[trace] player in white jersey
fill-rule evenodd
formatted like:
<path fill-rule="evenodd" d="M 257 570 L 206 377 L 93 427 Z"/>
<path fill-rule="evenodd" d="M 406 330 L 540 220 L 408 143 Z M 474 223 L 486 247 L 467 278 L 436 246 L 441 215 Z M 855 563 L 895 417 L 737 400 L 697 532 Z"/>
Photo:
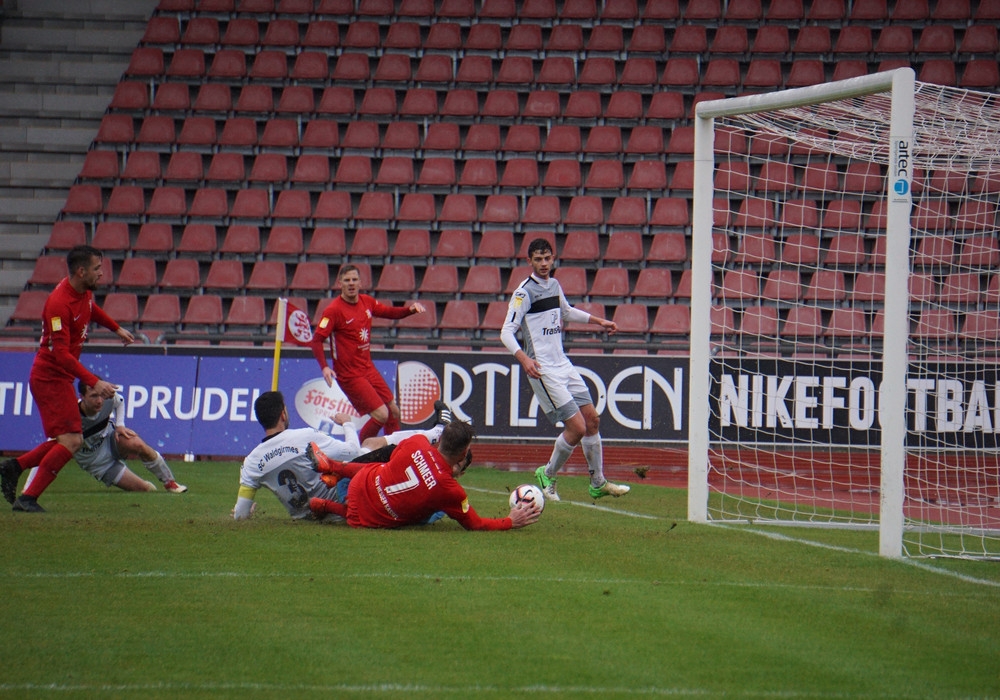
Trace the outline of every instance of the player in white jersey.
<path fill-rule="evenodd" d="M 117 393 L 110 399 L 105 399 L 91 387 L 77 380 L 82 428 L 83 446 L 73 455 L 80 467 L 107 486 L 114 486 L 127 491 L 156 491 L 155 483 L 143 479 L 128 468 L 125 460 L 136 458 L 162 483 L 167 491 L 174 493 L 185 493 L 188 487 L 177 483 L 173 474 L 160 453 L 149 445 L 134 431 L 125 426 L 123 397 Z M 28 483 L 34 478 L 37 467 L 29 472 Z"/>
<path fill-rule="evenodd" d="M 310 428 L 289 429 L 289 418 L 283 395 L 275 390 L 260 395 L 254 403 L 255 415 L 266 432 L 262 442 L 250 452 L 243 462 L 237 501 L 232 513 L 235 520 L 245 520 L 252 516 L 256 509 L 255 496 L 261 487 L 272 491 L 294 519 L 316 517 L 309 509 L 309 499 L 314 498 L 344 502 L 346 488 L 338 490 L 335 479 L 329 485 L 314 467 L 313 449 L 317 448 L 328 457 L 341 462 L 358 461 L 385 461 L 387 451 L 404 439 L 417 434 L 425 435 L 431 442 L 436 441 L 444 427 L 440 424 L 426 431 L 397 431 L 388 436 L 370 438 L 360 445 L 355 427 L 348 422 L 344 423 L 345 439 L 339 440 L 326 433 Z M 327 515 L 326 519 L 343 520 L 337 516 Z"/>
<path fill-rule="evenodd" d="M 530 242 L 527 253 L 533 272 L 513 293 L 501 332 L 501 340 L 522 366 L 542 410 L 553 424 L 563 422 L 564 430 L 557 438 L 548 463 L 536 469 L 536 477 L 548 500 L 559 501 L 556 485 L 556 473 L 567 461 L 578 444 L 582 445 L 590 476 L 589 495 L 595 499 L 610 495 L 618 498 L 630 490 L 629 486 L 610 483 L 603 475 L 603 451 L 599 427 L 600 420 L 587 386 L 564 352 L 562 337 L 564 322 L 593 323 L 613 334 L 618 328 L 613 321 L 593 316 L 570 305 L 558 281 L 551 276 L 554 260 L 552 247 L 547 240 L 539 238 Z M 521 333 L 523 348 L 515 336 L 519 329 Z"/>

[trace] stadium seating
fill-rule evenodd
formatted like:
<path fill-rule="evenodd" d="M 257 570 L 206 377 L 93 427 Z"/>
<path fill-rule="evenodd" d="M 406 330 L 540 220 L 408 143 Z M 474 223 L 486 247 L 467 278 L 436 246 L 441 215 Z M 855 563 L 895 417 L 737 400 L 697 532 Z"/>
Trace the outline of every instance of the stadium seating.
<path fill-rule="evenodd" d="M 560 273 L 579 298 L 660 306 L 665 319 L 644 330 L 653 336 L 684 337 L 690 324 L 686 306 L 663 305 L 667 298 L 687 299 L 689 287 L 694 105 L 704 99 L 820 82 L 906 61 L 918 68 L 922 80 L 991 91 L 999 86 L 994 2 L 929 3 L 924 0 L 812 0 L 689 0 L 442 1 L 264 2 L 189 4 L 154 10 L 45 247 L 60 252 L 91 237 L 130 286 L 136 259 L 142 260 L 148 289 L 177 291 L 185 317 L 195 314 L 186 298 L 211 288 L 232 316 L 236 300 L 292 290 L 308 299 L 329 294 L 331 265 L 360 260 L 389 294 L 438 295 L 441 332 L 475 328 L 525 274 L 526 241 L 549 233 L 563 264 Z M 746 230 L 732 240 L 713 236 L 714 259 L 729 264 L 717 298 L 721 328 L 745 327 L 750 310 L 800 297 L 824 313 L 835 339 L 861 335 L 856 311 L 877 309 L 884 293 L 882 244 L 865 237 L 884 230 L 884 208 L 869 201 L 885 180 L 880 168 L 859 162 L 814 162 L 782 141 L 719 136 L 738 150 L 791 154 L 797 166 L 718 171 L 718 182 L 749 183 L 766 196 L 724 213 Z M 964 310 L 990 296 L 975 294 L 1000 264 L 996 239 L 978 232 L 997 215 L 993 205 L 935 208 L 918 201 L 913 221 L 935 235 L 915 241 L 914 270 L 936 276 L 931 298 Z M 915 180 L 914 190 L 1000 192 L 1000 179 L 932 171 Z M 809 327 L 781 311 L 775 326 L 795 337 Z M 251 295 L 212 273 L 224 268 L 247 282 Z M 803 231 L 776 241 L 769 227 L 779 221 Z M 768 196 L 780 192 L 799 197 L 776 209 Z M 778 267 L 817 264 L 823 269 L 799 275 Z M 253 320 L 232 325 L 259 328 L 264 309 L 254 304 Z"/>

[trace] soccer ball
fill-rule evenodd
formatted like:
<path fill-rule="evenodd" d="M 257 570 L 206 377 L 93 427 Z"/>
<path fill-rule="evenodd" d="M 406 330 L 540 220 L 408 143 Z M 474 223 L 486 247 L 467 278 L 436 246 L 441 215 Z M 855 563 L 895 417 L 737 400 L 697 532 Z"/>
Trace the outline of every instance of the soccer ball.
<path fill-rule="evenodd" d="M 539 487 L 533 484 L 524 484 L 519 486 L 510 493 L 509 502 L 511 508 L 518 507 L 522 503 L 530 504 L 536 502 L 540 511 L 544 509 L 545 500 L 543 493 Z"/>

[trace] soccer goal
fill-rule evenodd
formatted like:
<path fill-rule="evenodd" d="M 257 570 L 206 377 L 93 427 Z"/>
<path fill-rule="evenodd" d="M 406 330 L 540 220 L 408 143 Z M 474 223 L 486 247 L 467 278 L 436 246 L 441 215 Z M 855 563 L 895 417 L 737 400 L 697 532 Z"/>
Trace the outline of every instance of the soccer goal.
<path fill-rule="evenodd" d="M 689 519 L 696 522 L 747 522 L 878 529 L 881 555 L 1000 558 L 1000 381 L 997 369 L 1000 356 L 1000 253 L 996 206 L 1000 195 L 1000 96 L 916 82 L 911 68 L 901 69 L 823 85 L 700 103 L 696 108 L 689 429 Z"/>

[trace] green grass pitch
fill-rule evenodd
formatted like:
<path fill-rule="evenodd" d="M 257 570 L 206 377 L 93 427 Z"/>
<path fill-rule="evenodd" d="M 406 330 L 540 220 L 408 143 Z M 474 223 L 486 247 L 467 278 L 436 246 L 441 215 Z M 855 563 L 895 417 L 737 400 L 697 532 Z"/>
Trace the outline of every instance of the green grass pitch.
<path fill-rule="evenodd" d="M 0 513 L 3 546 L 0 570 L 0 697 L 35 698 L 436 698 L 440 697 L 925 698 L 1000 697 L 1000 563 L 956 561 L 888 561 L 877 557 L 877 532 L 696 526 L 686 522 L 686 492 L 638 483 L 627 497 L 591 502 L 579 476 L 559 480 L 564 502 L 548 504 L 538 524 L 515 532 L 467 533 L 450 520 L 400 531 L 365 531 L 291 520 L 270 493 L 261 491 L 255 520 L 237 524 L 229 518 L 237 491 L 237 463 L 173 464 L 188 494 L 129 494 L 104 488 L 71 463 L 42 498 L 47 514 Z M 530 473 L 474 468 L 462 479 L 477 510 L 488 517 L 506 513 L 507 490 L 532 479 Z"/>

